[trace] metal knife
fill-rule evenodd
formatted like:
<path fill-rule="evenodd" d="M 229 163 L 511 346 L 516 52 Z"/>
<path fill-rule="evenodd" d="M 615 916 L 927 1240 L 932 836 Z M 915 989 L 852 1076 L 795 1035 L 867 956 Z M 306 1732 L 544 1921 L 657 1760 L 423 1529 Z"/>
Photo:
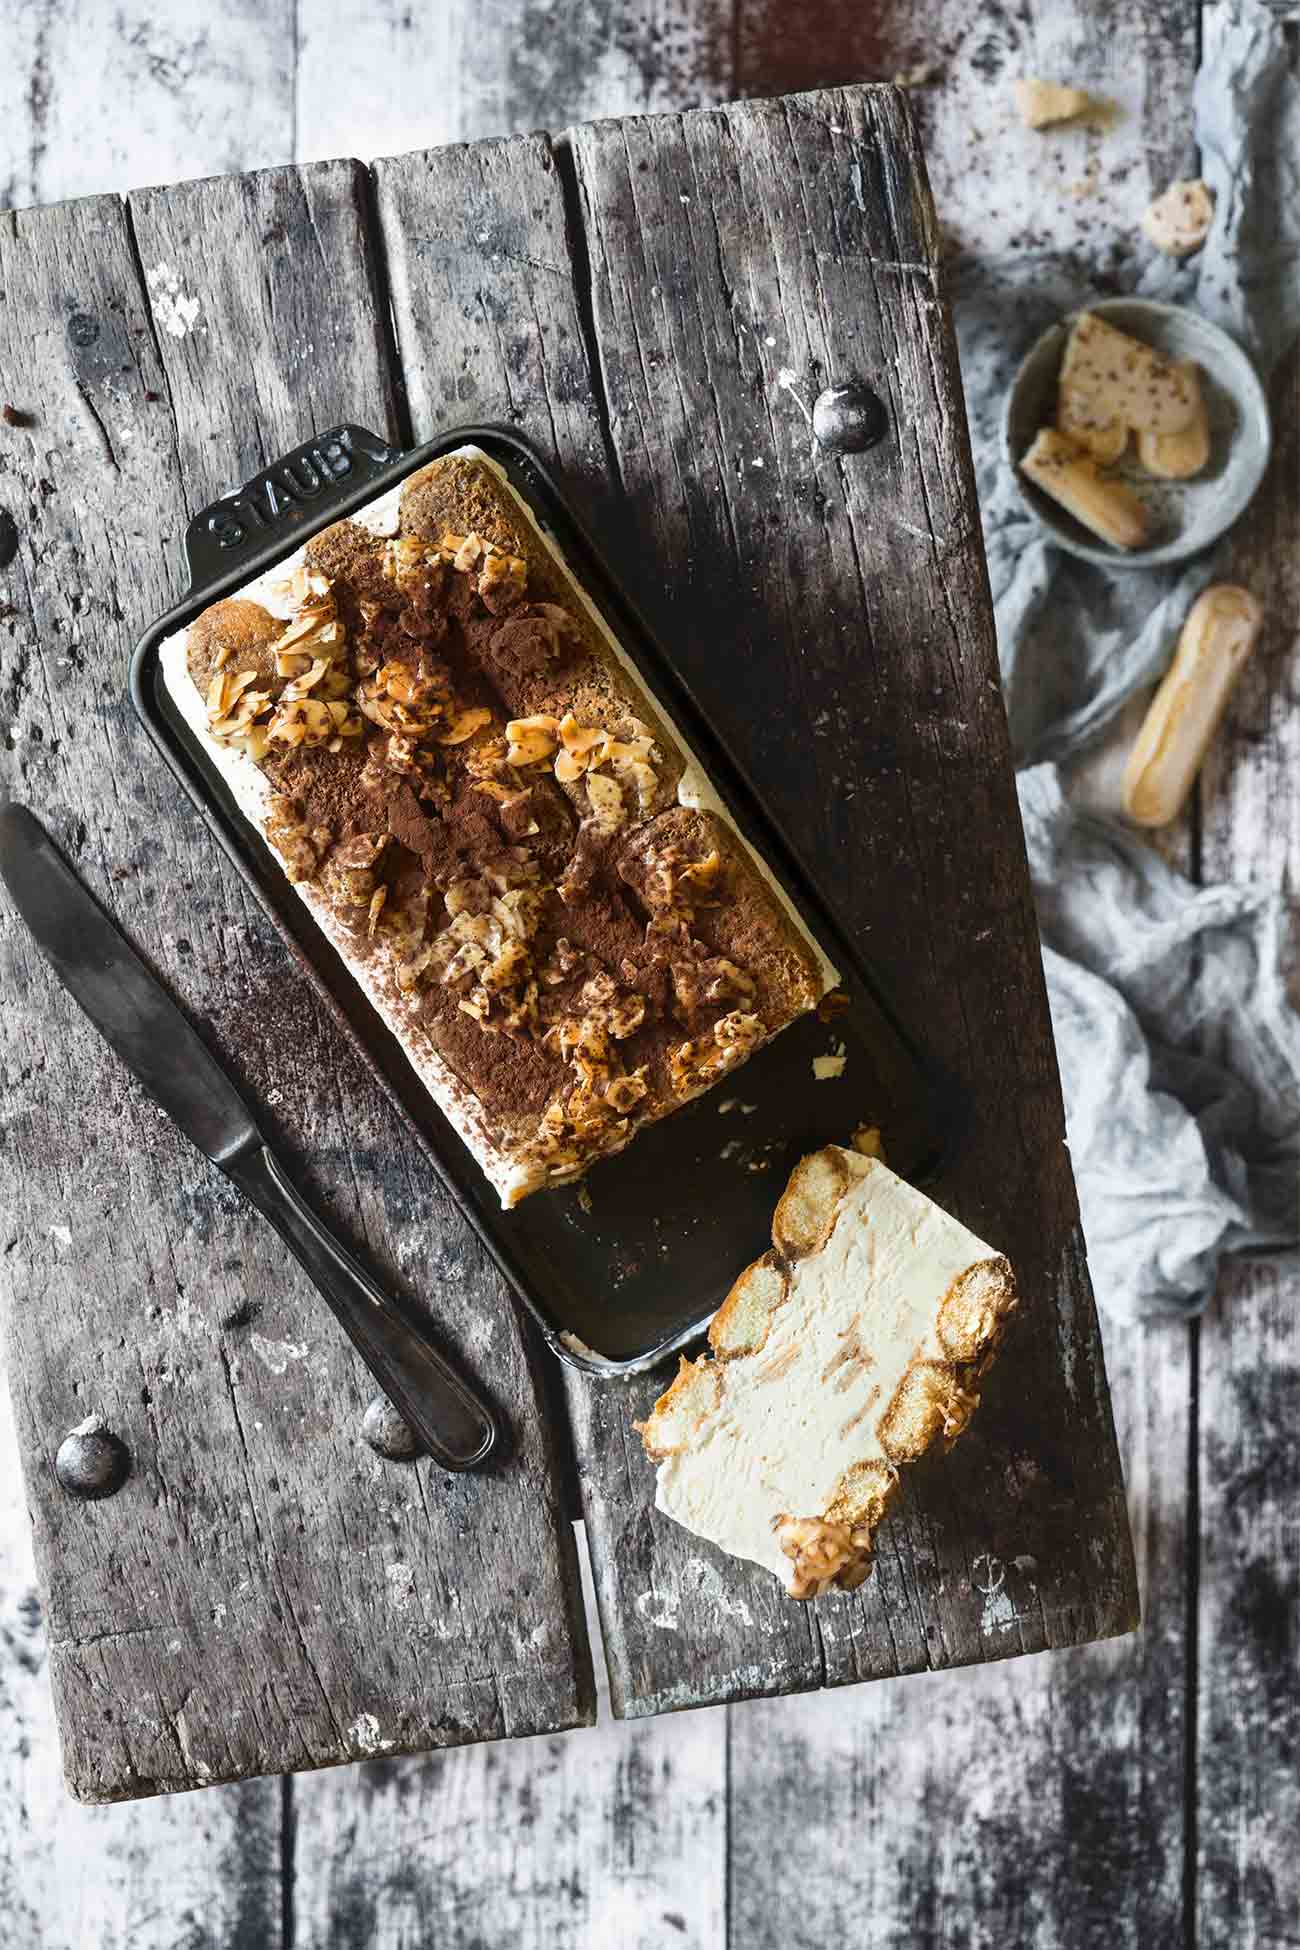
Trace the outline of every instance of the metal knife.
<path fill-rule="evenodd" d="M 46 959 L 102 1036 L 190 1140 L 232 1181 L 279 1232 L 335 1314 L 373 1376 L 433 1459 L 447 1470 L 469 1470 L 486 1462 L 498 1438 L 493 1414 L 474 1389 L 431 1344 L 423 1328 L 377 1284 L 307 1207 L 269 1148 L 235 1086 L 199 1036 L 62 857 L 30 810 L 13 803 L 0 806 L 0 876 Z"/>

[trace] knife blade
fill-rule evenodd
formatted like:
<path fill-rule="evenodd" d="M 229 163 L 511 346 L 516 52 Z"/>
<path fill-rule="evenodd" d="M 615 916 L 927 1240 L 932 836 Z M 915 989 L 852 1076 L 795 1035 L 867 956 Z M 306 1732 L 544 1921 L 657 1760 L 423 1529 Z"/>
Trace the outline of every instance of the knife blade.
<path fill-rule="evenodd" d="M 486 1403 L 430 1342 L 425 1328 L 380 1287 L 303 1202 L 266 1142 L 240 1092 L 202 1039 L 63 857 L 28 808 L 12 803 L 0 806 L 0 877 L 46 959 L 100 1034 L 189 1139 L 237 1185 L 278 1230 L 329 1304 L 376 1378 L 435 1460 L 451 1470 L 473 1468 L 485 1461 L 497 1442 L 496 1422 Z"/>
<path fill-rule="evenodd" d="M 256 1124 L 238 1091 L 189 1023 L 53 845 L 29 809 L 11 803 L 0 809 L 0 876 L 46 959 L 95 1027 L 189 1139 L 219 1167 L 260 1138 Z"/>

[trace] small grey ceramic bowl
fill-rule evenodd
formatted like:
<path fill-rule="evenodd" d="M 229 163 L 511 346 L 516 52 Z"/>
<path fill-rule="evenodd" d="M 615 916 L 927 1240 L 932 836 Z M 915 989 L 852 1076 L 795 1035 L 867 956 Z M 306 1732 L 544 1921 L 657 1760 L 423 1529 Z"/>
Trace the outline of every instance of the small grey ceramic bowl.
<path fill-rule="evenodd" d="M 1019 368 L 1004 411 L 1004 449 L 1024 501 L 1060 546 L 1079 557 L 1111 567 L 1154 567 L 1187 559 L 1208 547 L 1237 520 L 1256 492 L 1266 469 L 1272 441 L 1266 394 L 1249 358 L 1228 334 L 1190 310 L 1137 297 L 1100 301 L 1087 309 L 1174 359 L 1194 359 L 1200 368 L 1210 419 L 1211 455 L 1201 474 L 1184 482 L 1156 480 L 1137 465 L 1134 441 L 1115 471 L 1138 493 L 1152 514 L 1152 543 L 1131 552 L 1105 544 L 1022 475 L 1018 463 L 1041 427 L 1054 423 L 1058 372 L 1074 313 L 1039 337 Z"/>

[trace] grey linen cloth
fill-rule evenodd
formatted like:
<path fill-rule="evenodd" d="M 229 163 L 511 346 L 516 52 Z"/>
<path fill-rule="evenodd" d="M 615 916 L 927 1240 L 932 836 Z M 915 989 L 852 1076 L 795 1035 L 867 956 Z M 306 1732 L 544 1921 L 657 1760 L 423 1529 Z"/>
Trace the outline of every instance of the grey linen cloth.
<path fill-rule="evenodd" d="M 1049 542 L 1021 502 L 1001 452 L 1000 415 L 1016 366 L 1036 335 L 1068 310 L 1101 296 L 1082 268 L 1048 256 L 971 260 L 958 267 L 956 313 L 1009 717 L 1067 1111 L 1067 1127 L 1095 1286 L 1102 1305 L 1121 1318 L 1199 1311 L 1213 1292 L 1221 1253 L 1245 1249 L 1284 1251 L 1300 1243 L 1300 1022 L 1287 1001 L 1284 965 L 1288 935 L 1286 903 L 1262 887 L 1195 887 L 1130 830 L 1071 806 L 1058 767 L 1099 742 L 1129 699 L 1164 671 L 1191 600 L 1216 575 L 1217 555 L 1164 571 L 1112 571 L 1077 561 Z M 1124 288 L 1195 308 L 1233 333 L 1267 374 L 1300 332 L 1300 85 L 1290 76 L 1282 31 L 1258 0 L 1236 0 L 1214 11 L 1194 106 L 1202 173 L 1216 194 L 1216 223 L 1202 252 L 1184 265 L 1136 251 Z"/>

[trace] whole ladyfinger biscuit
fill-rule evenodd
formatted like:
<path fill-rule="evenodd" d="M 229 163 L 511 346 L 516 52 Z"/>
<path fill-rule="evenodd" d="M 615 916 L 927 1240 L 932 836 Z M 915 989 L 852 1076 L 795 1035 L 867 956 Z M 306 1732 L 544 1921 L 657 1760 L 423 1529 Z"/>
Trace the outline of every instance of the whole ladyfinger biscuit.
<path fill-rule="evenodd" d="M 1181 810 L 1226 706 L 1232 688 L 1254 647 L 1264 618 L 1260 605 L 1246 589 L 1221 583 L 1205 590 L 1193 605 L 1184 624 L 1171 666 L 1156 692 L 1126 764 L 1123 785 L 1123 808 L 1133 822 L 1150 828 L 1169 824 Z"/>

